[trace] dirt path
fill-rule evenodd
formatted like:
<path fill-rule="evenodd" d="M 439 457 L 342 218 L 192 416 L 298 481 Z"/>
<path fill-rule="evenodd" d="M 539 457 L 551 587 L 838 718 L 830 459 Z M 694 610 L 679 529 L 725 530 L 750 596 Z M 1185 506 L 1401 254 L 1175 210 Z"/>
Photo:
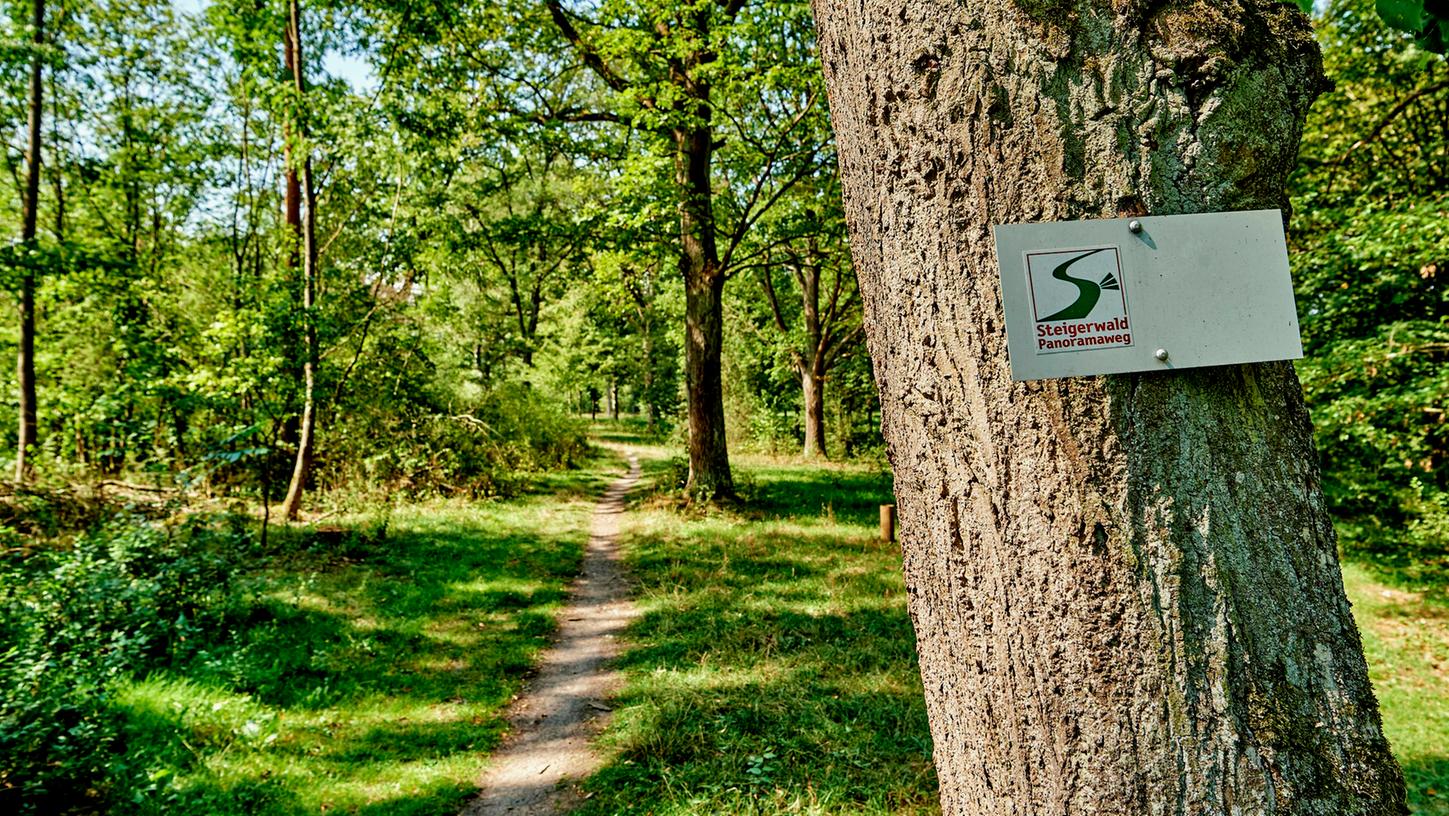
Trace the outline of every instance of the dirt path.
<path fill-rule="evenodd" d="M 538 674 L 509 710 L 510 734 L 494 754 L 480 783 L 481 793 L 464 809 L 462 816 L 550 816 L 564 812 L 579 799 L 578 791 L 568 782 L 580 780 L 599 768 L 603 758 L 589 745 L 609 710 L 607 700 L 621 678 L 607 664 L 619 651 L 617 637 L 638 612 L 630 599 L 618 552 L 617 539 L 626 493 L 640 477 L 638 458 L 628 454 L 629 473 L 609 486 L 595 510 L 582 571 L 571 589 L 569 605 L 564 609 L 557 640 L 541 657 Z"/>

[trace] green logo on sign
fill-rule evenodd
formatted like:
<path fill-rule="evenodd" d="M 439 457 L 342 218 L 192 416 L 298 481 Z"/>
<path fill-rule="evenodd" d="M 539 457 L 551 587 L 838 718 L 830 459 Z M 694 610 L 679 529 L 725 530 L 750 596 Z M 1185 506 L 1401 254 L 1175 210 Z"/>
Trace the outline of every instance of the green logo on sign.
<path fill-rule="evenodd" d="M 1076 286 L 1080 293 L 1073 303 L 1057 312 L 1041 319 L 1037 322 L 1047 322 L 1082 319 L 1090 315 L 1100 299 L 1102 290 L 1117 290 L 1121 288 L 1114 275 L 1110 272 L 1098 282 L 1070 276 L 1067 270 L 1074 264 L 1088 257 L 1107 250 L 1107 248 L 1099 248 L 1074 257 L 1058 265 L 1051 274 L 1053 278 Z"/>

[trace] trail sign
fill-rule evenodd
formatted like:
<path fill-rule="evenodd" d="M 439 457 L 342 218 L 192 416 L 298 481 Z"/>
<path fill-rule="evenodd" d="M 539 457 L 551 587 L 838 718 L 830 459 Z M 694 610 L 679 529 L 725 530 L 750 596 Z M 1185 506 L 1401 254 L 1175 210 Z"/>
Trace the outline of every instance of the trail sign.
<path fill-rule="evenodd" d="M 1159 370 L 1300 358 L 1302 351 L 1280 211 L 1261 211 L 996 226 L 995 231 L 1012 376 L 1020 380 Z"/>

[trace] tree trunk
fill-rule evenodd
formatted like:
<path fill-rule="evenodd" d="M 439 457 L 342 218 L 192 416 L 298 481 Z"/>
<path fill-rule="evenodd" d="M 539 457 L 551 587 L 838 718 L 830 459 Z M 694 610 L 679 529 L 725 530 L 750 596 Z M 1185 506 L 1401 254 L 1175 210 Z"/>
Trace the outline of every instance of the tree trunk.
<path fill-rule="evenodd" d="M 17 361 L 17 382 L 19 394 L 19 415 L 15 470 L 15 481 L 24 482 L 30 475 L 29 454 L 38 437 L 37 397 L 35 367 L 35 299 L 37 280 L 35 267 L 28 264 L 22 268 L 18 307 L 19 329 Z M 41 172 L 43 93 L 43 62 L 40 50 L 43 46 L 44 0 L 33 0 L 32 43 L 36 50 L 31 61 L 26 182 L 22 216 L 22 242 L 29 245 L 36 240 Z"/>
<path fill-rule="evenodd" d="M 316 378 L 319 354 L 315 315 L 316 282 L 318 253 L 316 242 L 316 200 L 310 150 L 306 145 L 306 128 L 299 124 L 297 130 L 303 144 L 301 189 L 305 200 L 305 213 L 302 221 L 303 255 L 303 285 L 302 289 L 305 354 L 303 377 L 304 402 L 297 453 L 291 478 L 282 509 L 285 520 L 294 521 L 298 518 L 303 494 L 314 456 L 316 417 Z M 305 92 L 300 12 L 297 0 L 289 0 L 289 33 L 293 70 L 292 75 L 295 92 L 300 100 Z"/>
<path fill-rule="evenodd" d="M 1018 0 L 1014 3 L 979 0 L 816 0 L 815 7 L 844 184 L 846 208 L 898 498 L 905 569 L 945 814 L 1403 814 L 1404 784 L 1386 743 L 1342 582 L 1301 389 L 1288 363 L 1024 383 L 1010 380 L 991 227 L 999 223 L 1281 206 L 1305 111 L 1325 83 L 1308 22 L 1293 6 L 1272 0 Z"/>
<path fill-rule="evenodd" d="M 284 222 L 286 226 L 286 266 L 289 271 L 295 272 L 302 264 L 301 257 L 303 242 L 301 181 L 297 162 L 293 154 L 296 135 L 290 132 L 290 122 L 283 144 L 284 172 Z M 283 48 L 284 68 L 288 76 L 294 79 L 299 70 L 298 56 L 289 21 L 284 37 Z M 282 443 L 289 445 L 300 445 L 301 418 L 290 414 L 282 426 L 279 438 Z M 296 369 L 288 365 L 288 373 L 293 375 L 295 383 Z M 305 370 L 300 385 L 305 390 Z"/>
<path fill-rule="evenodd" d="M 722 389 L 722 294 L 725 278 L 719 263 L 712 210 L 711 178 L 712 131 L 708 126 L 676 132 L 676 177 L 682 196 L 679 208 L 682 249 L 680 267 L 685 286 L 686 358 L 686 385 L 688 408 L 690 469 L 686 489 L 690 495 L 709 500 L 731 497 L 734 491 L 728 459 Z M 707 119 L 708 110 L 702 106 L 697 115 Z"/>
<path fill-rule="evenodd" d="M 302 224 L 301 185 L 299 170 L 293 155 L 295 134 L 289 134 L 283 145 L 285 171 L 284 204 L 284 220 L 287 226 L 287 267 L 294 270 L 301 265 L 301 251 L 304 240 Z M 294 39 L 289 22 L 289 29 L 284 38 L 284 68 L 294 80 L 301 70 L 297 43 Z"/>
<path fill-rule="evenodd" d="M 806 352 L 797 358 L 797 367 L 802 379 L 802 399 L 805 416 L 803 456 L 807 458 L 825 458 L 824 411 L 823 387 L 826 370 L 826 348 L 822 340 L 824 335 L 820 307 L 820 284 L 822 269 L 812 238 L 808 260 L 795 262 L 795 271 L 802 298 L 802 317 L 805 330 Z"/>
<path fill-rule="evenodd" d="M 824 393 L 825 373 L 823 369 L 823 361 L 818 354 L 813 363 L 801 369 L 802 392 L 805 412 L 803 456 L 807 458 L 828 458 L 825 443 L 824 405 Z"/>
<path fill-rule="evenodd" d="M 643 366 L 642 379 L 643 383 L 642 390 L 643 397 L 642 406 L 645 416 L 647 429 L 653 430 L 657 419 L 654 403 L 655 398 L 654 389 L 654 364 L 651 334 L 652 328 L 648 320 L 641 317 L 642 356 Z"/>

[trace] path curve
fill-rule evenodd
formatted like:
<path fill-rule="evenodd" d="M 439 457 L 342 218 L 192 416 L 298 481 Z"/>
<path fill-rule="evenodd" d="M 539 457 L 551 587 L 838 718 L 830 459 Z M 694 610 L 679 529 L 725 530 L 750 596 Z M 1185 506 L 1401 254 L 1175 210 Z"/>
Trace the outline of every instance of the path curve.
<path fill-rule="evenodd" d="M 595 507 L 581 574 L 570 588 L 570 600 L 562 614 L 557 639 L 541 656 L 537 675 L 508 710 L 509 735 L 492 757 L 480 783 L 481 792 L 464 810 L 460 816 L 550 816 L 563 812 L 580 798 L 577 789 L 567 783 L 583 779 L 601 766 L 603 759 L 590 745 L 609 711 L 608 699 L 620 681 L 620 674 L 608 664 L 619 652 L 618 638 L 638 612 L 631 600 L 617 546 L 625 496 L 641 475 L 637 457 L 628 453 L 629 474 L 611 484 Z"/>

